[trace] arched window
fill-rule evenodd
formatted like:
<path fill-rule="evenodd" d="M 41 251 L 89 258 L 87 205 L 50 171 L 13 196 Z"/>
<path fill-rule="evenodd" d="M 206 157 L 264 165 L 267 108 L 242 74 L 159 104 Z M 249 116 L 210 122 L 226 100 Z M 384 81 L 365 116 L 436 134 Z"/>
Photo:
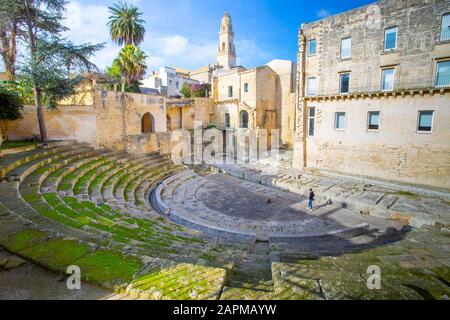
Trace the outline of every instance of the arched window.
<path fill-rule="evenodd" d="M 225 115 L 225 128 L 230 128 L 231 125 L 229 124 L 231 123 L 230 120 L 230 115 L 231 114 L 227 113 Z"/>
<path fill-rule="evenodd" d="M 222 51 L 225 51 L 226 50 L 226 46 L 225 43 L 222 43 Z"/>
<path fill-rule="evenodd" d="M 247 111 L 242 111 L 240 115 L 240 127 L 243 128 L 248 128 L 248 126 L 249 116 Z"/>
<path fill-rule="evenodd" d="M 142 133 L 144 134 L 155 133 L 155 121 L 153 115 L 150 113 L 146 113 L 142 118 Z"/>

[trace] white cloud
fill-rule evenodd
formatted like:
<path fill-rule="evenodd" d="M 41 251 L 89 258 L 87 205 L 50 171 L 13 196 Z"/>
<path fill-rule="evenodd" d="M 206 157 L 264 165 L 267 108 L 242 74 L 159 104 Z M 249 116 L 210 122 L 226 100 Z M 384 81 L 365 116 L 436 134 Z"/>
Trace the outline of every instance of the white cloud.
<path fill-rule="evenodd" d="M 149 71 L 156 70 L 161 66 L 172 66 L 190 69 L 196 69 L 216 62 L 217 39 L 196 37 L 188 38 L 186 35 L 159 31 L 153 26 L 152 33 L 148 33 L 142 47 L 143 51 L 149 56 L 148 61 Z M 70 28 L 65 37 L 78 44 L 83 43 L 107 43 L 106 47 L 93 57 L 93 61 L 100 69 L 104 69 L 113 62 L 121 48 L 111 42 L 107 23 L 110 13 L 106 5 L 85 5 L 76 0 L 72 0 L 68 3 L 66 18 L 66 26 Z M 269 61 L 271 57 L 270 53 L 261 47 L 256 40 L 248 39 L 237 39 L 236 44 L 239 64 L 250 67 L 254 67 L 254 61 Z M 131 1 L 137 4 L 140 0 Z"/>
<path fill-rule="evenodd" d="M 66 32 L 65 36 L 76 44 L 85 43 L 93 43 L 91 44 L 103 43 L 107 44 L 105 48 L 96 54 L 97 55 L 91 59 L 99 68 L 103 69 L 112 63 L 120 49 L 112 43 L 109 38 L 109 32 L 106 24 L 109 16 L 109 11 L 106 6 L 96 5 L 83 5 L 77 1 L 70 1 L 67 7 L 65 17 L 66 17 L 65 24 L 70 30 Z"/>
<path fill-rule="evenodd" d="M 324 9 L 320 9 L 320 10 L 316 12 L 317 17 L 320 18 L 324 18 L 330 16 L 331 14 L 328 10 Z"/>
<path fill-rule="evenodd" d="M 109 12 L 107 6 L 93 5 L 83 5 L 76 1 L 70 1 L 68 5 L 67 5 L 65 25 L 70 29 L 67 33 L 67 36 L 73 41 L 78 43 L 85 42 L 83 43 L 89 42 L 93 43 L 98 42 L 107 42 L 109 39 L 109 33 L 106 24 L 109 16 Z"/>
<path fill-rule="evenodd" d="M 180 35 L 170 35 L 153 38 L 150 42 L 148 46 L 144 44 L 144 49 L 149 55 L 149 66 L 150 70 L 155 70 L 164 65 L 171 66 L 189 68 L 194 69 L 215 62 L 215 57 L 217 48 L 217 44 L 213 41 L 193 42 L 186 38 Z"/>
<path fill-rule="evenodd" d="M 158 48 L 158 51 L 167 56 L 176 56 L 184 53 L 187 49 L 189 42 L 185 37 L 178 35 L 173 36 L 163 37 L 156 38 L 152 40 L 154 48 Z"/>

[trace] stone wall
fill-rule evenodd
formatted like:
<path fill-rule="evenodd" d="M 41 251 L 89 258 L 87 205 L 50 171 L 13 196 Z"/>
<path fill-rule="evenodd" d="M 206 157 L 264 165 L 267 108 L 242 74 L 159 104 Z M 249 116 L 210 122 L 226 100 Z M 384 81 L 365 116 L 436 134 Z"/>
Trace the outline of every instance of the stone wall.
<path fill-rule="evenodd" d="M 8 81 L 10 78 L 9 74 L 6 72 L 0 72 L 0 81 Z"/>
<path fill-rule="evenodd" d="M 154 134 L 147 134 L 135 135 L 127 136 L 127 149 L 129 153 L 134 154 L 152 153 L 157 152 L 163 155 L 169 155 L 171 152 L 171 133 L 156 133 Z"/>
<path fill-rule="evenodd" d="M 306 138 L 306 155 L 307 168 L 334 171 L 422 185 L 444 189 L 450 189 L 449 179 L 450 175 L 450 110 L 449 106 L 450 92 L 443 95 L 438 94 L 430 96 L 381 97 L 377 99 L 349 99 L 322 101 L 311 101 L 307 103 L 307 108 L 314 107 L 316 111 L 315 128 L 315 136 Z M 431 106 L 435 113 L 432 133 L 418 133 L 417 128 L 418 114 L 419 110 L 429 110 Z M 380 111 L 380 131 L 368 131 L 368 111 Z M 335 112 L 346 112 L 346 124 L 344 130 L 335 130 Z"/>
<path fill-rule="evenodd" d="M 276 95 L 277 93 L 277 125 L 281 130 L 281 142 L 289 147 L 293 147 L 293 134 L 295 126 L 295 86 L 296 64 L 291 61 L 283 60 L 274 60 L 267 64 L 278 76 Z"/>
<path fill-rule="evenodd" d="M 153 118 L 153 133 L 161 133 L 167 131 L 165 100 L 161 97 L 149 95 L 116 92 L 96 91 L 95 105 L 96 115 L 96 138 L 97 146 L 103 148 L 122 150 L 126 150 L 126 137 L 142 134 L 142 119 L 145 114 L 149 113 Z"/>
<path fill-rule="evenodd" d="M 54 110 L 46 110 L 45 115 L 45 120 L 49 140 L 75 140 L 95 145 L 96 127 L 96 118 L 93 106 L 60 106 Z M 14 121 L 3 121 L 2 124 L 4 137 L 9 140 L 23 140 L 32 139 L 36 136 L 39 136 L 39 129 L 35 106 L 25 106 L 22 115 L 22 119 Z"/>

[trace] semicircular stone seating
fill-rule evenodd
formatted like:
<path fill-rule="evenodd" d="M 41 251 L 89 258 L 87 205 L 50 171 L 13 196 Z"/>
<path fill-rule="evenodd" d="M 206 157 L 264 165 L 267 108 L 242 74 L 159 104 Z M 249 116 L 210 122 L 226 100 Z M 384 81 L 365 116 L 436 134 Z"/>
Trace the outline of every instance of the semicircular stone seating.
<path fill-rule="evenodd" d="M 270 225 L 270 233 L 263 234 L 266 229 L 252 230 L 262 224 L 249 224 L 242 230 L 231 220 L 242 221 L 223 214 L 212 202 L 216 193 L 224 192 L 223 186 L 182 167 L 174 165 L 169 159 L 158 154 L 131 156 L 125 153 L 97 150 L 74 141 L 50 143 L 25 151 L 9 154 L 0 160 L 0 246 L 26 259 L 56 272 L 65 273 L 68 266 L 75 265 L 80 267 L 82 279 L 134 298 L 153 299 L 298 299 L 352 298 L 339 292 L 324 297 L 321 290 L 316 290 L 317 281 L 299 283 L 291 280 L 294 275 L 304 280 L 316 266 L 310 258 L 316 259 L 320 270 L 329 266 L 327 258 L 320 257 L 348 253 L 377 240 L 374 234 L 357 236 L 340 244 L 336 237 L 301 241 L 293 246 L 289 243 L 255 242 L 256 238 L 275 239 L 281 231 L 291 235 L 300 230 L 282 230 L 283 226 Z M 416 293 L 388 279 L 389 292 L 361 292 L 359 285 L 352 294 L 359 291 L 359 298 L 418 298 Z M 207 213 L 216 215 L 216 222 L 224 221 L 241 233 L 251 235 L 252 241 L 245 237 L 231 242 L 225 231 L 210 235 L 209 230 L 227 231 L 223 224 L 218 227 Z M 311 236 L 317 219 L 301 220 L 304 234 Z M 347 281 L 355 282 L 354 277 L 344 273 L 337 281 L 341 283 Z M 333 231 L 336 225 L 321 223 L 322 232 Z M 370 262 L 378 252 L 358 258 Z"/>
<path fill-rule="evenodd" d="M 211 240 L 207 242 L 201 233 L 178 226 L 157 214 L 144 199 L 156 182 L 180 170 L 168 158 L 155 154 L 132 157 L 123 153 L 94 150 L 86 145 L 69 142 L 62 142 L 40 147 L 34 150 L 12 155 L 1 160 L 0 209 L 1 222 L 0 243 L 8 249 L 55 271 L 62 271 L 69 265 L 80 265 L 85 280 L 119 291 L 145 298 L 213 299 L 217 298 L 226 280 L 226 268 L 235 256 L 239 256 L 240 249 L 222 245 Z"/>
<path fill-rule="evenodd" d="M 169 215 L 172 220 L 182 225 L 203 231 L 212 235 L 219 235 L 246 241 L 269 241 L 273 242 L 299 240 L 310 238 L 318 238 L 335 237 L 350 238 L 359 236 L 369 231 L 369 225 L 357 219 L 343 225 L 329 219 L 322 219 L 318 216 L 305 214 L 302 209 L 306 204 L 292 202 L 292 208 L 288 208 L 290 212 L 280 216 L 280 211 L 286 211 L 284 207 L 267 206 L 263 199 L 270 199 L 271 204 L 276 199 L 284 205 L 286 201 L 285 193 L 274 189 L 224 175 L 217 175 L 205 177 L 197 174 L 193 171 L 183 171 L 168 178 L 156 189 L 155 200 L 162 212 Z M 258 200 L 262 205 L 246 202 L 259 196 Z M 256 212 L 267 211 L 266 208 L 271 211 L 263 217 Z M 239 202 L 237 210 L 233 210 L 233 204 Z"/>

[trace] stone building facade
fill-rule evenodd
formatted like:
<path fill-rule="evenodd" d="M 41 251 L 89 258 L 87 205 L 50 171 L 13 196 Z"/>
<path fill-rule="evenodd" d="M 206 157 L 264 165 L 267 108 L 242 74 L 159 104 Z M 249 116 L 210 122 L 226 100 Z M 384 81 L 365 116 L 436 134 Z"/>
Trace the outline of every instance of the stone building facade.
<path fill-rule="evenodd" d="M 254 130 L 261 129 L 267 129 L 269 134 L 272 129 L 280 129 L 281 144 L 291 147 L 293 146 L 293 134 L 295 122 L 295 85 L 296 63 L 286 60 L 274 60 L 263 66 L 252 68 L 247 68 L 237 65 L 237 54 L 234 39 L 234 31 L 231 17 L 226 11 L 219 26 L 218 48 L 216 62 L 194 71 L 178 68 L 174 69 L 177 73 L 185 75 L 195 81 L 211 85 L 210 100 L 205 108 L 201 108 L 197 100 L 195 104 L 173 103 L 168 110 L 168 131 L 181 128 L 188 129 L 192 128 L 190 119 L 202 119 L 204 126 L 214 125 L 221 129 L 236 130 L 249 128 Z M 180 119 L 185 119 L 181 123 Z"/>
<path fill-rule="evenodd" d="M 318 21 L 302 25 L 299 35 L 296 132 L 295 137 L 294 166 L 301 169 L 365 176 L 450 190 L 450 37 L 448 33 L 450 28 L 446 23 L 450 10 L 450 2 L 445 0 L 424 1 L 388 0 L 379 2 Z"/>
<path fill-rule="evenodd" d="M 222 19 L 219 34 L 219 48 L 217 58 L 217 64 L 212 74 L 212 97 L 216 104 L 215 113 L 213 117 L 218 129 L 237 130 L 250 128 L 255 130 L 266 129 L 270 140 L 271 129 L 280 129 L 281 144 L 293 146 L 293 131 L 295 120 L 295 84 L 296 64 L 291 61 L 283 60 L 274 60 L 263 66 L 250 69 L 236 65 L 236 51 L 234 41 L 234 33 L 231 18 L 227 12 Z"/>

